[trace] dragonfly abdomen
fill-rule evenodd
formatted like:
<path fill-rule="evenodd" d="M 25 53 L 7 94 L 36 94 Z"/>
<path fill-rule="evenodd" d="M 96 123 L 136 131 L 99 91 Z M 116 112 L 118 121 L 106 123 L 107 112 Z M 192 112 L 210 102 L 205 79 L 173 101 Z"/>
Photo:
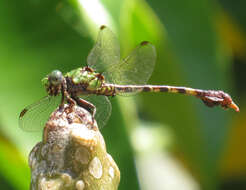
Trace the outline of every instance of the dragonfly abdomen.
<path fill-rule="evenodd" d="M 147 92 L 161 92 L 178 93 L 190 95 L 197 96 L 198 96 L 205 92 L 200 90 L 184 87 L 179 87 L 163 85 L 114 85 L 116 96 L 117 94 L 128 93 Z"/>
<path fill-rule="evenodd" d="M 115 85 L 113 84 L 108 84 L 104 83 L 96 92 L 96 94 L 101 95 L 109 96 L 113 96 L 116 95 L 115 90 Z"/>
<path fill-rule="evenodd" d="M 238 106 L 233 102 L 230 96 L 226 93 L 222 91 L 208 90 L 195 89 L 186 87 L 181 87 L 162 85 L 114 85 L 114 87 L 115 95 L 120 94 L 130 93 L 147 92 L 161 92 L 176 93 L 194 96 L 202 100 L 206 106 L 211 107 L 217 106 L 220 105 L 224 108 L 231 108 L 237 111 L 238 113 L 239 109 Z"/>

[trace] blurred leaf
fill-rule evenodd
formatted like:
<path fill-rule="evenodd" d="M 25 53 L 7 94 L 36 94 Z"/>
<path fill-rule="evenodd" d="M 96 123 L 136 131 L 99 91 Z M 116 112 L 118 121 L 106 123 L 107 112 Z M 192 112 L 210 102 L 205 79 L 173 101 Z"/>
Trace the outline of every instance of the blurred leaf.
<path fill-rule="evenodd" d="M 243 111 L 239 116 L 235 117 L 232 123 L 232 127 L 230 130 L 230 137 L 228 141 L 228 145 L 226 151 L 225 149 L 221 164 L 221 174 L 220 174 L 223 178 L 236 176 L 245 175 L 246 171 L 246 151 L 244 147 L 246 143 L 246 122 L 245 111 Z"/>
<path fill-rule="evenodd" d="M 27 133 L 20 130 L 18 126 L 18 117 L 21 110 L 26 106 L 32 103 L 45 95 L 45 91 L 41 84 L 41 79 L 53 69 L 60 69 L 63 71 L 68 71 L 82 65 L 82 59 L 85 63 L 87 53 L 91 44 L 90 40 L 80 36 L 64 22 L 60 16 L 56 14 L 55 9 L 56 4 L 49 1 L 36 2 L 32 1 L 19 2 L 21 1 L 9 2 L 1 1 L 0 4 L 0 42 L 1 40 L 0 49 L 0 83 L 1 87 L 0 100 L 0 113 L 1 123 L 0 132 L 4 134 L 26 157 L 25 158 L 27 161 L 27 155 L 31 149 L 41 138 L 42 133 Z M 5 144 L 1 142 L 1 159 L 2 163 L 0 172 L 6 179 L 18 189 L 28 189 L 30 181 L 30 174 L 26 162 L 21 161 L 17 152 L 10 151 Z"/>
<path fill-rule="evenodd" d="M 226 83 L 231 80 L 226 75 L 228 67 L 224 64 L 219 65 L 219 61 L 228 62 L 222 49 L 220 49 L 220 45 L 213 27 L 213 10 L 210 3 L 206 1 L 197 1 L 193 0 L 185 1 L 160 1 L 151 1 L 150 3 L 165 25 L 170 44 L 169 46 L 172 50 L 176 60 L 171 63 L 161 64 L 157 64 L 157 72 L 164 71 L 161 76 L 154 75 L 153 80 L 158 81 L 171 81 L 167 84 L 182 85 L 205 89 L 218 88 L 225 89 Z M 220 109 L 211 109 L 207 108 L 199 101 L 190 97 L 180 97 L 172 95 L 166 95 L 164 100 L 164 95 L 158 95 L 151 101 L 149 97 L 145 97 L 146 106 L 151 110 L 152 114 L 159 118 L 163 122 L 167 122 L 172 125 L 177 140 L 177 144 L 184 154 L 187 160 L 192 166 L 196 175 L 199 176 L 201 182 L 204 189 L 215 189 L 216 185 L 216 165 L 220 155 L 221 146 L 223 145 L 227 131 L 227 123 L 231 113 L 227 113 Z M 159 62 L 164 63 L 165 57 L 164 50 L 159 48 Z M 161 101 L 163 105 L 159 105 Z M 176 70 L 177 66 L 180 69 Z"/>
<path fill-rule="evenodd" d="M 120 170 L 121 174 L 121 181 L 119 186 L 119 190 L 122 189 L 129 189 L 127 188 L 136 189 L 140 189 L 136 172 L 134 156 L 132 146 L 130 143 L 129 135 L 127 130 L 126 129 L 126 124 L 123 119 L 120 111 L 120 108 L 116 99 L 115 98 L 111 100 L 112 104 L 112 115 L 110 120 L 109 121 L 108 125 L 103 128 L 102 132 L 104 136 L 107 147 L 108 152 L 110 152 L 110 153 L 116 162 Z"/>
<path fill-rule="evenodd" d="M 87 56 L 93 45 L 91 38 L 95 39 L 100 24 L 107 24 L 117 34 L 122 45 L 123 55 L 127 55 L 137 44 L 144 40 L 150 41 L 156 45 L 158 60 L 150 83 L 159 84 L 181 85 L 207 89 L 213 88 L 227 90 L 230 94 L 233 88 L 228 88 L 229 84 L 233 84 L 231 78 L 231 55 L 229 46 L 243 55 L 244 49 L 245 34 L 240 27 L 245 27 L 243 4 L 230 1 L 223 0 L 223 5 L 235 18 L 227 17 L 214 2 L 203 0 L 174 1 L 170 0 L 163 1 L 125 0 L 114 1 L 110 0 L 98 0 L 88 1 L 66 0 L 47 1 L 30 0 L 28 1 L 0 1 L 0 8 L 0 84 L 1 88 L 0 99 L 0 116 L 2 125 L 0 131 L 26 155 L 37 141 L 41 139 L 41 134 L 25 133 L 18 129 L 18 116 L 22 108 L 45 95 L 45 91 L 41 85 L 40 80 L 53 69 L 59 69 L 64 72 L 85 65 Z M 193 173 L 200 181 L 204 189 L 215 189 L 217 181 L 218 163 L 228 130 L 228 123 L 233 115 L 232 111 L 225 112 L 219 108 L 213 109 L 206 108 L 200 101 L 194 98 L 175 95 L 159 94 L 147 94 L 142 96 L 141 112 L 153 119 L 169 125 L 174 132 L 178 154 L 185 158 Z M 120 107 L 114 98 L 113 103 L 113 112 L 110 121 L 103 131 L 108 149 L 118 164 L 122 174 L 120 189 L 139 189 L 135 168 L 133 151 L 129 139 L 130 130 L 124 126 L 133 126 L 137 120 L 136 115 L 122 114 Z M 81 2 L 100 7 L 100 11 L 104 12 L 108 21 L 104 23 L 98 22 L 92 19 L 91 14 L 100 15 L 95 7 L 82 6 Z M 22 179 L 24 184 L 28 178 L 19 172 L 15 175 L 17 183 Z M 6 153 L 1 158 L 6 161 L 4 167 L 7 163 L 5 156 L 11 156 L 12 152 L 4 148 Z M 134 108 L 130 101 L 123 106 Z M 220 28 L 218 34 L 215 25 Z M 25 162 L 20 167 L 26 168 Z M 225 45 L 225 39 L 230 42 Z M 0 146 L 5 146 L 2 142 Z M 221 33 L 222 37 L 218 37 Z"/>
<path fill-rule="evenodd" d="M 243 57 L 245 56 L 246 48 L 246 37 L 245 35 L 246 33 L 242 31 L 240 27 L 236 21 L 228 15 L 225 11 L 221 10 L 220 9 L 217 13 L 217 17 L 216 24 L 218 31 L 221 37 L 228 47 L 232 49 L 233 53 Z"/>
<path fill-rule="evenodd" d="M 28 167 L 20 155 L 17 149 L 12 146 L 7 140 L 1 137 L 0 140 L 0 150 L 1 148 L 0 155 L 0 172 L 5 179 L 9 181 L 12 186 L 19 190 L 28 189 L 30 182 L 30 172 Z M 22 177 L 25 176 L 25 178 Z"/>
<path fill-rule="evenodd" d="M 56 10 L 64 19 L 71 26 L 78 32 L 82 34 L 84 34 L 89 31 L 92 38 L 96 39 L 98 32 L 99 27 L 102 25 L 111 26 L 109 27 L 114 27 L 114 21 L 111 15 L 107 10 L 102 2 L 98 0 L 89 0 L 91 1 L 83 0 L 61 0 L 57 5 Z"/>
<path fill-rule="evenodd" d="M 120 38 L 124 48 L 129 52 L 129 50 L 133 49 L 135 46 L 143 41 L 149 41 L 154 44 L 158 45 L 162 42 L 163 42 L 165 35 L 165 31 L 160 21 L 156 15 L 146 2 L 143 0 L 125 0 L 122 6 L 122 13 L 120 17 L 120 21 L 122 30 Z"/>
<path fill-rule="evenodd" d="M 226 9 L 226 12 L 230 13 L 237 22 L 243 28 L 244 32 L 246 31 L 246 27 L 245 12 L 246 2 L 244 1 L 237 1 L 236 3 L 232 1 L 228 0 L 219 0 L 220 4 Z"/>

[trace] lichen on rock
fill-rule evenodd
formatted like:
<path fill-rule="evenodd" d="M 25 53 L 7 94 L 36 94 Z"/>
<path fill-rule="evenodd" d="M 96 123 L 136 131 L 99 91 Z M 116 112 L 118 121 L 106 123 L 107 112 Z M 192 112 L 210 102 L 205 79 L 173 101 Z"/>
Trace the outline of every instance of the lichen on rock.
<path fill-rule="evenodd" d="M 84 109 L 75 105 L 72 110 L 67 104 L 64 108 L 55 110 L 46 124 L 43 135 L 43 141 L 38 143 L 31 152 L 29 156 L 29 165 L 31 169 L 31 190 L 101 190 L 117 190 L 120 180 L 120 172 L 116 164 L 110 155 L 107 153 L 105 143 L 103 137 L 97 127 L 96 121 L 93 121 L 91 115 Z"/>

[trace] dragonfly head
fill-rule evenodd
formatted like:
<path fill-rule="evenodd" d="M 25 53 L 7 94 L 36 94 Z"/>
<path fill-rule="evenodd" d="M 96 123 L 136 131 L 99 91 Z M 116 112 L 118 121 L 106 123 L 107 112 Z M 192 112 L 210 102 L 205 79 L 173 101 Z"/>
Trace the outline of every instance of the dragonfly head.
<path fill-rule="evenodd" d="M 62 74 L 59 70 L 54 70 L 43 79 L 42 80 L 43 85 L 45 86 L 46 90 L 49 95 L 54 96 L 58 95 L 61 91 L 61 88 L 63 84 L 64 78 Z"/>

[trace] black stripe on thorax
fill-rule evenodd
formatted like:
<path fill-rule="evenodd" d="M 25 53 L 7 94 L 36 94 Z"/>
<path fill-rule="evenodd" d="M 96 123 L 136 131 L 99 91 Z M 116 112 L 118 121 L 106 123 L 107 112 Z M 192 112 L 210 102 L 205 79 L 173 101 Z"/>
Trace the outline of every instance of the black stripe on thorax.
<path fill-rule="evenodd" d="M 78 93 L 85 92 L 88 86 L 88 83 L 83 84 L 81 83 L 75 84 L 72 79 L 73 78 L 67 77 L 66 78 L 67 91 L 70 93 Z"/>

